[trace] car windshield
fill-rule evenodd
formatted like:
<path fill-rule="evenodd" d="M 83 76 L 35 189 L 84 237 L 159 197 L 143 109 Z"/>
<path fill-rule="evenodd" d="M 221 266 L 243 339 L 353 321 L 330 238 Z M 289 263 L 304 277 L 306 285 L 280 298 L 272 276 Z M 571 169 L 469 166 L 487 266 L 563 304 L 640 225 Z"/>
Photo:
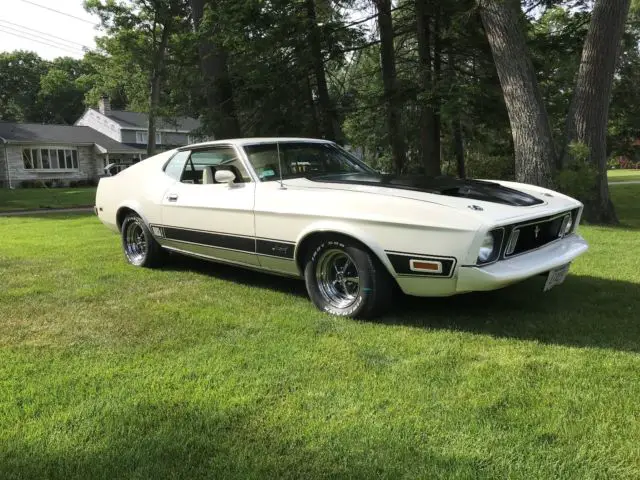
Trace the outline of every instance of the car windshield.
<path fill-rule="evenodd" d="M 280 143 L 257 144 L 244 146 L 249 160 L 261 181 L 279 180 L 280 176 L 279 165 L 283 166 L 282 178 L 306 177 L 319 175 L 334 174 L 373 173 L 371 169 L 347 152 L 336 145 L 328 143 L 294 142 L 278 142 Z M 278 152 L 280 156 L 279 162 Z"/>

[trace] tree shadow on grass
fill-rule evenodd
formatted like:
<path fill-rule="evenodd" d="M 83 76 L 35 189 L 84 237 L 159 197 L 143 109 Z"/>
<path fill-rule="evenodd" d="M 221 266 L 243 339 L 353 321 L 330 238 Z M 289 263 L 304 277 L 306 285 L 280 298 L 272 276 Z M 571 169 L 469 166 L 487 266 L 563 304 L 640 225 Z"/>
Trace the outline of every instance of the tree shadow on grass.
<path fill-rule="evenodd" d="M 265 272 L 252 270 L 225 264 L 212 262 L 172 252 L 169 256 L 167 262 L 162 268 L 164 270 L 181 271 L 188 271 L 211 276 L 214 276 L 219 279 L 236 283 L 263 288 L 280 292 L 284 292 L 301 297 L 307 297 L 307 294 L 304 282 L 298 279 L 270 274 Z"/>
<path fill-rule="evenodd" d="M 98 412 L 94 421 L 84 423 L 80 418 L 80 426 L 95 428 L 90 436 L 74 430 L 71 419 L 58 425 L 56 432 L 38 438 L 10 437 L 0 453 L 0 474 L 5 480 L 38 478 L 61 479 L 167 478 L 184 479 L 209 478 L 380 478 L 398 478 L 408 474 L 412 477 L 437 474 L 457 478 L 475 478 L 506 475 L 498 466 L 472 455 L 444 457 L 434 454 L 428 442 L 408 442 L 401 438 L 394 438 L 384 431 L 364 431 L 365 435 L 358 435 L 354 430 L 359 424 L 326 430 L 321 426 L 301 432 L 298 422 L 282 422 L 265 416 L 265 411 L 257 402 L 233 407 L 227 406 L 216 409 L 215 404 L 177 405 L 160 399 L 153 403 L 137 402 Z M 299 421 L 306 422 L 311 419 L 299 412 Z M 402 427 L 408 430 L 408 438 L 417 433 L 409 427 Z"/>
<path fill-rule="evenodd" d="M 379 321 L 383 323 L 408 325 L 427 328 L 452 330 L 491 335 L 498 338 L 519 339 L 566 346 L 604 348 L 636 352 L 640 352 L 640 284 L 611 280 L 589 276 L 570 275 L 564 284 L 548 292 L 543 292 L 545 277 L 537 277 L 507 288 L 490 292 L 480 292 L 444 298 L 422 298 L 403 296 L 399 298 L 390 313 Z"/>
<path fill-rule="evenodd" d="M 399 292 L 394 297 L 394 304 L 385 315 L 371 321 L 382 324 L 412 326 L 418 328 L 441 329 L 491 335 L 498 338 L 507 338 L 578 347 L 607 348 L 640 353 L 640 284 L 611 280 L 589 276 L 570 275 L 565 283 L 548 292 L 542 292 L 545 278 L 541 276 L 497 291 L 466 294 L 443 298 L 423 298 L 407 296 Z M 301 297 L 308 297 L 302 281 L 220 264 L 215 264 L 179 255 L 172 255 L 166 269 L 194 271 L 228 281 L 295 295 Z"/>

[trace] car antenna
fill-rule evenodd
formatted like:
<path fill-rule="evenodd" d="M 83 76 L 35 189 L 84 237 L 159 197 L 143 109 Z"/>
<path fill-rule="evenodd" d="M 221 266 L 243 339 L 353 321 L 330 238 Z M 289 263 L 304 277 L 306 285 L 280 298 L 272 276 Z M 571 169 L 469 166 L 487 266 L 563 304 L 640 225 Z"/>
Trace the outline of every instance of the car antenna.
<path fill-rule="evenodd" d="M 280 187 L 281 189 L 285 189 L 287 188 L 283 185 L 282 168 L 281 155 L 280 153 L 279 142 L 276 142 L 277 150 L 278 161 L 278 165 L 280 181 Z"/>

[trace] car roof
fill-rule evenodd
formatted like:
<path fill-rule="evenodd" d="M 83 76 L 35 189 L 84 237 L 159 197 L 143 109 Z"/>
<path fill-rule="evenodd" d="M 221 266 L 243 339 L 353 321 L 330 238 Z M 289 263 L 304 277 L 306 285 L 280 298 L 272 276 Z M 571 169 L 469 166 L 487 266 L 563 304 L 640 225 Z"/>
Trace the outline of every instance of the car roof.
<path fill-rule="evenodd" d="M 219 145 L 223 144 L 226 145 L 233 144 L 239 146 L 274 143 L 279 142 L 296 142 L 319 143 L 334 143 L 328 140 L 298 137 L 251 137 L 247 138 L 241 138 L 218 140 L 194 144 L 181 148 L 189 148 L 195 146 L 201 147 Z"/>

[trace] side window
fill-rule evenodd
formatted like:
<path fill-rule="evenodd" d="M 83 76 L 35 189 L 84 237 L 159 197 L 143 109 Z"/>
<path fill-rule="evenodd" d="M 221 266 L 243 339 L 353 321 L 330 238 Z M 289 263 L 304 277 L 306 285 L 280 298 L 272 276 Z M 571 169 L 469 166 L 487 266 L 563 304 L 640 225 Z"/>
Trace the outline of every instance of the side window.
<path fill-rule="evenodd" d="M 234 183 L 241 183 L 250 182 L 251 178 L 238 157 L 234 149 L 230 147 L 219 147 L 202 150 L 192 151 L 181 178 L 181 183 L 206 184 L 218 183 L 215 180 L 215 171 L 226 170 L 233 172 L 236 176 Z"/>
<path fill-rule="evenodd" d="M 177 181 L 179 181 L 183 172 L 186 160 L 187 160 L 191 151 L 178 151 L 165 166 L 165 174 Z"/>

